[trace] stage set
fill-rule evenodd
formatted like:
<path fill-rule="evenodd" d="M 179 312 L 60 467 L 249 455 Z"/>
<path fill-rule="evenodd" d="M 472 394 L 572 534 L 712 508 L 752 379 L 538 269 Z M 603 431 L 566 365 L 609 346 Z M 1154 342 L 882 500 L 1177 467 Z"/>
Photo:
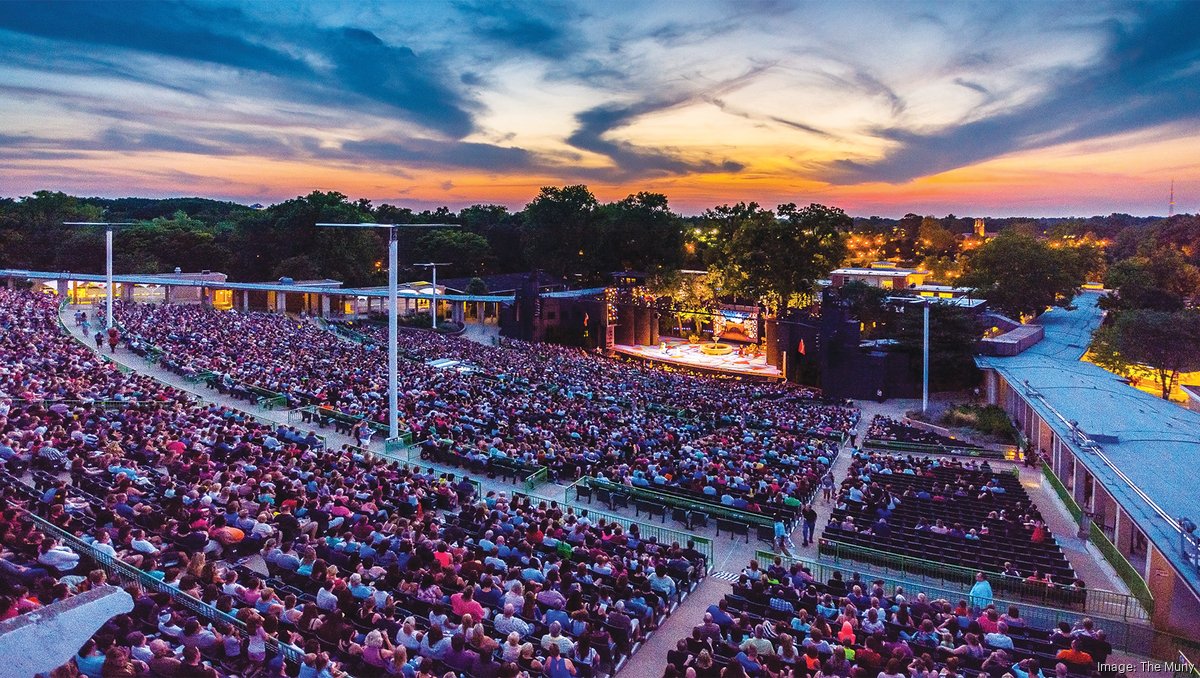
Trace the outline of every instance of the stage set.
<path fill-rule="evenodd" d="M 612 350 L 621 354 L 645 360 L 672 364 L 700 370 L 771 379 L 780 379 L 784 376 L 778 368 L 767 364 L 765 355 L 760 352 L 754 356 L 740 355 L 741 345 L 720 342 L 690 343 L 686 340 L 663 337 L 659 344 L 647 346 L 613 344 Z"/>

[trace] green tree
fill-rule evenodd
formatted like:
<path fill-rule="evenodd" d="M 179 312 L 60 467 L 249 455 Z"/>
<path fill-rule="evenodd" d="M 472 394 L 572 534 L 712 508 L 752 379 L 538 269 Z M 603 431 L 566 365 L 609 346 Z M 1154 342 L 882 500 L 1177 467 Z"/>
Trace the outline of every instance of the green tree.
<path fill-rule="evenodd" d="M 477 204 L 461 210 L 458 215 L 459 222 L 470 232 L 479 234 L 487 239 L 492 256 L 487 265 L 487 270 L 497 272 L 515 272 L 528 270 L 522 243 L 522 215 L 510 213 L 506 206 Z"/>
<path fill-rule="evenodd" d="M 319 228 L 316 223 L 357 223 L 371 220 L 371 214 L 341 193 L 314 191 L 308 195 L 292 199 L 249 214 L 238 223 L 231 241 L 234 254 L 231 274 L 242 280 L 272 279 L 286 275 L 300 280 L 314 275 L 341 280 L 352 286 L 379 282 L 382 269 L 374 265 L 383 258 L 386 246 L 385 235 L 373 229 Z"/>
<path fill-rule="evenodd" d="M 957 283 L 962 286 L 973 288 L 988 300 L 991 307 L 1015 318 L 1021 318 L 1039 315 L 1051 306 L 1068 307 L 1084 281 L 1089 263 L 1083 253 L 1073 248 L 1056 249 L 1033 237 L 1009 229 L 975 251 L 967 264 L 967 270 Z"/>
<path fill-rule="evenodd" d="M 488 294 L 489 290 L 485 281 L 478 277 L 473 277 L 468 283 L 465 292 L 469 295 L 475 295 L 479 296 Z"/>
<path fill-rule="evenodd" d="M 593 231 L 595 238 L 592 249 L 605 270 L 633 270 L 657 273 L 678 269 L 682 261 L 683 234 L 681 221 L 670 209 L 667 197 L 660 193 L 639 192 L 619 201 L 602 206 L 600 227 Z"/>
<path fill-rule="evenodd" d="M 726 291 L 764 303 L 773 312 L 780 313 L 794 301 L 796 296 L 811 292 L 817 280 L 825 276 L 842 262 L 846 255 L 845 233 L 853 222 L 842 210 L 815 204 L 799 209 L 793 204 L 779 205 L 778 213 L 763 209 L 755 203 L 739 203 L 733 206 L 721 206 L 706 213 L 707 219 L 718 227 L 719 237 L 712 266 L 724 277 Z"/>
<path fill-rule="evenodd" d="M 432 229 L 417 236 L 408 249 L 408 259 L 412 262 L 434 261 L 450 263 L 441 272 L 449 276 L 455 276 L 480 273 L 491 258 L 490 246 L 487 239 L 479 234 L 456 229 Z"/>
<path fill-rule="evenodd" d="M 954 234 L 937 219 L 928 215 L 922 221 L 918 229 L 915 248 L 917 255 L 927 257 L 938 257 L 952 255 L 957 249 L 958 242 Z"/>
<path fill-rule="evenodd" d="M 1187 300 L 1200 290 L 1200 269 L 1186 261 L 1178 250 L 1170 248 L 1160 248 L 1143 256 L 1137 256 L 1117 262 L 1110 267 L 1105 278 L 1105 285 L 1114 292 L 1103 299 L 1105 307 L 1111 310 L 1134 309 L 1150 309 L 1168 311 L 1180 310 L 1185 307 Z"/>
<path fill-rule="evenodd" d="M 850 313 L 862 324 L 862 337 L 868 339 L 886 337 L 895 314 L 887 307 L 886 300 L 891 295 L 891 291 L 856 281 L 852 281 L 842 286 L 838 291 L 839 295 L 849 306 Z"/>
<path fill-rule="evenodd" d="M 1112 324 L 1095 333 L 1091 347 L 1091 355 L 1096 363 L 1119 374 L 1130 375 L 1133 366 L 1143 366 L 1153 371 L 1163 399 L 1168 399 L 1180 373 L 1200 370 L 1200 311 L 1192 309 L 1169 312 L 1145 309 L 1122 311 Z"/>
<path fill-rule="evenodd" d="M 33 195 L 20 198 L 16 203 L 10 203 L 10 216 L 4 222 L 5 231 L 11 226 L 13 233 L 3 238 L 3 249 L 0 253 L 7 266 L 39 270 L 67 270 L 96 273 L 104 270 L 104 231 L 63 226 L 64 221 L 102 221 L 105 217 L 101 208 L 87 204 L 75 197 L 54 191 L 37 191 Z M 68 244 L 84 249 L 67 249 Z"/>
<path fill-rule="evenodd" d="M 594 239 L 599 207 L 599 202 L 585 185 L 571 185 L 563 187 L 543 187 L 537 196 L 524 208 L 524 227 L 522 239 L 528 265 L 561 276 L 579 274 L 595 277 L 599 270 L 589 263 L 587 247 Z"/>

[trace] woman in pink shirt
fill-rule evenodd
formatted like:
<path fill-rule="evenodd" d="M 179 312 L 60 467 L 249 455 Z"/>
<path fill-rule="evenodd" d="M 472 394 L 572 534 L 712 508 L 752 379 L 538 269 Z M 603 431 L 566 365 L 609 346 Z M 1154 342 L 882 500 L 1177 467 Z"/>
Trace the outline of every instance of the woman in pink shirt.
<path fill-rule="evenodd" d="M 473 599 L 474 593 L 474 588 L 469 586 L 461 592 L 451 595 L 451 606 L 454 613 L 460 617 L 469 613 L 475 619 L 480 620 L 486 617 L 485 611 L 481 604 Z"/>

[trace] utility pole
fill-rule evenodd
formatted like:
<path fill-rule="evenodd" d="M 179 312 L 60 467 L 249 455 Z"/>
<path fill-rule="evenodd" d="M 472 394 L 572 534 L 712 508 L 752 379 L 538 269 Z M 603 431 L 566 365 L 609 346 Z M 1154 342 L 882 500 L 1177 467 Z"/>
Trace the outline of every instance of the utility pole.
<path fill-rule="evenodd" d="M 436 330 L 438 314 L 437 310 L 437 296 L 438 292 L 437 283 L 437 270 L 438 266 L 447 266 L 450 262 L 430 262 L 428 263 L 415 264 L 416 266 L 425 268 L 432 269 L 432 288 L 434 297 L 431 303 L 432 328 Z"/>
<path fill-rule="evenodd" d="M 389 442 L 399 438 L 398 404 L 398 247 L 397 230 L 403 228 L 458 228 L 453 224 L 389 224 L 367 223 L 317 223 L 317 227 L 339 227 L 384 229 L 388 231 L 389 243 L 388 254 L 389 258 L 388 277 L 388 352 Z"/>
<path fill-rule="evenodd" d="M 923 343 L 922 398 L 922 413 L 925 414 L 928 408 L 929 386 L 929 368 L 930 360 L 929 356 L 930 346 L 930 300 L 925 300 L 923 304 Z"/>
<path fill-rule="evenodd" d="M 114 326 L 113 309 L 113 238 L 114 228 L 134 225 L 134 222 L 64 222 L 65 226 L 82 227 L 104 227 L 106 235 L 106 329 L 110 329 Z"/>

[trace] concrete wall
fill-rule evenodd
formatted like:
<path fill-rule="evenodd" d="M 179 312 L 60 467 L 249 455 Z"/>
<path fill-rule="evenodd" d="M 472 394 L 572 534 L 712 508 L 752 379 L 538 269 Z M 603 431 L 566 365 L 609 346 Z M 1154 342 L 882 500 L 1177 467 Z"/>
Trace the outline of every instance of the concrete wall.
<path fill-rule="evenodd" d="M 0 656 L 4 663 L 0 676 L 30 676 L 48 672 L 68 662 L 79 650 L 82 645 L 112 617 L 129 612 L 133 609 L 134 601 L 123 589 L 115 586 L 105 586 L 84 593 L 20 616 L 0 622 Z"/>

